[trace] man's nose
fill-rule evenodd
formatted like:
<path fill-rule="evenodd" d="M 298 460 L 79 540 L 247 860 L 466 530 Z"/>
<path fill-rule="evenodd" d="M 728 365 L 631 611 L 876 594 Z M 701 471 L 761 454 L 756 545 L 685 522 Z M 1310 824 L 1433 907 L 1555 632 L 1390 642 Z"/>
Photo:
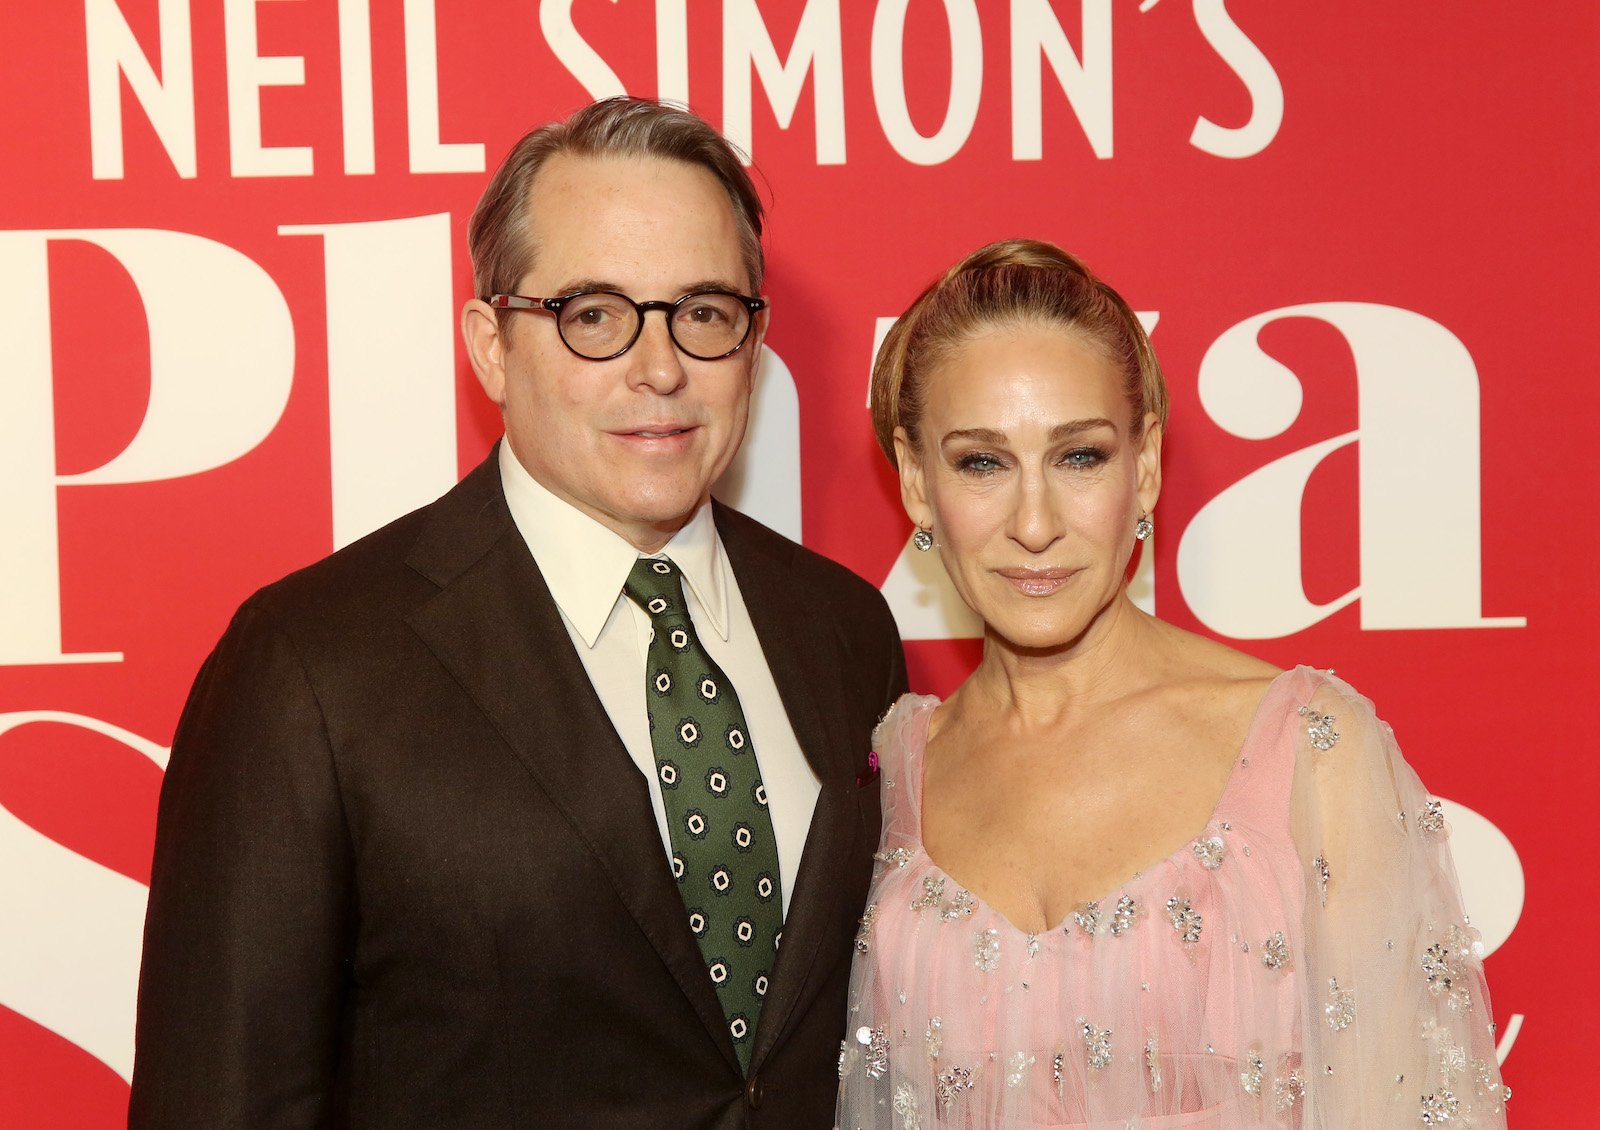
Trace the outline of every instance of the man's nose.
<path fill-rule="evenodd" d="M 653 311 L 645 312 L 638 339 L 627 355 L 630 360 L 630 379 L 636 387 L 647 388 L 661 395 L 668 395 L 687 383 L 686 358 L 671 338 L 668 323 L 671 311 Z M 662 317 L 653 317 L 658 312 Z"/>

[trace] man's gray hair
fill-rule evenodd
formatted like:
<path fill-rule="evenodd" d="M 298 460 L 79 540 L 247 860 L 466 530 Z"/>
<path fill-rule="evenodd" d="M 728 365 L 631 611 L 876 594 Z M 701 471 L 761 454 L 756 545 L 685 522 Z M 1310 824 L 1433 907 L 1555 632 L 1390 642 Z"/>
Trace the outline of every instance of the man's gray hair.
<path fill-rule="evenodd" d="M 699 165 L 712 173 L 728 194 L 740 235 L 741 253 L 753 293 L 759 293 L 765 272 L 761 240 L 763 206 L 738 150 L 705 121 L 685 108 L 650 99 L 621 96 L 591 103 L 561 121 L 547 123 L 522 136 L 493 175 L 469 221 L 468 238 L 477 295 L 511 292 L 532 264 L 536 249 L 530 245 L 529 191 L 538 171 L 549 158 L 564 153 L 587 156 L 652 157 Z"/>

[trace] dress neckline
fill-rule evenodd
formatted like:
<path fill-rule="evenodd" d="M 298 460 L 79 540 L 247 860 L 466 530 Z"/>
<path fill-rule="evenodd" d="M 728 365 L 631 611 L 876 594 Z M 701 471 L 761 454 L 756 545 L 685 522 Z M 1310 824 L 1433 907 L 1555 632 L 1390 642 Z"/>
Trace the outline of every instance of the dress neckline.
<path fill-rule="evenodd" d="M 942 879 L 954 884 L 969 895 L 976 906 L 985 909 L 1014 934 L 1031 939 L 1061 933 L 1077 909 L 1090 903 L 1101 904 L 1128 890 L 1145 877 L 1177 859 L 1223 818 L 1223 814 L 1239 784 L 1241 764 L 1262 722 L 1268 704 L 1288 678 L 1306 669 L 1303 665 L 1282 671 L 1271 680 L 1258 700 L 1245 735 L 1234 755 L 1223 787 L 1206 820 L 1197 832 L 1187 838 L 1171 852 L 1157 860 L 1143 866 L 1096 898 L 1079 903 L 1068 911 L 1061 921 L 1037 931 L 1023 930 L 983 897 L 952 876 L 928 852 L 923 837 L 924 775 L 927 738 L 932 713 L 944 701 L 935 695 L 919 696 L 920 716 L 913 721 L 921 729 L 906 736 L 920 738 L 922 754 L 918 759 L 916 771 L 914 839 L 916 846 L 930 869 Z"/>

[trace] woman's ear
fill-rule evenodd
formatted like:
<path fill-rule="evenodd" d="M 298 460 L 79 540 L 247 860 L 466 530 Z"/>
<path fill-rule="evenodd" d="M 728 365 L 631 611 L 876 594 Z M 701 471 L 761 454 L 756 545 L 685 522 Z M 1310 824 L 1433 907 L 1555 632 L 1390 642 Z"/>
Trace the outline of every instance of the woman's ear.
<path fill-rule="evenodd" d="M 1152 513 L 1160 495 L 1161 481 L 1161 454 L 1163 435 L 1162 425 L 1154 413 L 1146 413 L 1142 435 L 1136 459 L 1136 490 L 1141 514 Z"/>
<path fill-rule="evenodd" d="M 893 436 L 894 452 L 900 480 L 902 503 L 908 516 L 918 528 L 931 529 L 933 522 L 933 511 L 927 497 L 926 486 L 920 454 L 904 427 L 896 427 Z"/>

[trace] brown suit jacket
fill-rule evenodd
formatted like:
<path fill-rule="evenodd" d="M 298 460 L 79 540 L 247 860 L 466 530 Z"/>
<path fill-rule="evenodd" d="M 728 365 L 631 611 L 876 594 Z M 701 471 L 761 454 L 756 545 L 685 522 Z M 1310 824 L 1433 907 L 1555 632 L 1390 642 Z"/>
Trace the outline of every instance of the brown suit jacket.
<path fill-rule="evenodd" d="M 798 741 L 822 784 L 745 1080 L 665 858 L 644 779 L 609 722 L 505 503 L 493 456 L 441 499 L 250 598 L 203 667 L 181 720 L 161 798 L 141 983 L 130 1126 L 217 1130 L 227 1127 L 830 1127 L 851 947 L 879 833 L 878 785 L 867 765 L 870 729 L 907 683 L 899 640 L 881 595 L 853 574 L 724 507 L 715 519 Z"/>

